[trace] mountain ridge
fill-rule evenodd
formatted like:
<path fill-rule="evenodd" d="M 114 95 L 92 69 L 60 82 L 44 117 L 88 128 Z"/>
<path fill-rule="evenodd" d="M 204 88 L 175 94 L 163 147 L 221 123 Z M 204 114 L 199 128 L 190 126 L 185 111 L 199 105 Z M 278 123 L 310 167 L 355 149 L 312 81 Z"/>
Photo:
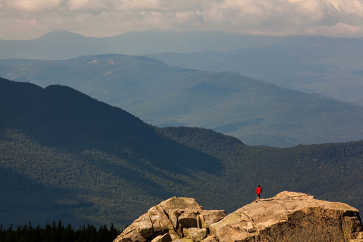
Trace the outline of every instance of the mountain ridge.
<path fill-rule="evenodd" d="M 129 32 L 109 37 L 89 37 L 76 33 L 64 31 L 55 31 L 43 35 L 37 38 L 28 40 L 0 40 L 0 58 L 63 59 L 84 55 L 110 53 L 120 53 L 136 55 L 142 55 L 166 52 L 189 52 L 212 51 L 229 51 L 242 48 L 265 47 L 282 44 L 283 45 L 290 41 L 303 43 L 304 42 L 313 42 L 319 40 L 330 40 L 330 42 L 335 42 L 345 40 L 352 42 L 359 42 L 362 38 L 327 37 L 321 36 L 285 36 L 287 37 L 275 36 L 247 35 L 214 31 L 200 32 L 157 31 Z M 47 41 L 48 38 L 53 41 Z"/>
<path fill-rule="evenodd" d="M 279 87 L 273 84 L 246 77 L 237 73 L 221 72 L 217 73 L 176 67 L 167 65 L 162 62 L 145 57 L 121 55 L 110 55 L 88 56 L 59 61 L 5 60 L 0 60 L 0 74 L 16 81 L 30 81 L 42 86 L 47 86 L 53 84 L 60 84 L 70 86 L 98 99 L 127 110 L 146 121 L 155 125 L 164 127 L 169 125 L 180 126 L 202 127 L 217 130 L 237 137 L 248 144 L 254 145 L 258 144 L 285 147 L 299 144 L 320 143 L 359 140 L 363 137 L 361 130 L 363 121 L 363 107 L 338 101 L 324 97 Z"/>

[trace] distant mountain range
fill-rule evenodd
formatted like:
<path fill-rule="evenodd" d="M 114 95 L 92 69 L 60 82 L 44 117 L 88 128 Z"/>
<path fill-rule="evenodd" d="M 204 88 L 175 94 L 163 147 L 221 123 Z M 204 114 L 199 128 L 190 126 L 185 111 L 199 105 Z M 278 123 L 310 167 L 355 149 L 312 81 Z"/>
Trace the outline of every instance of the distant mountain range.
<path fill-rule="evenodd" d="M 190 126 L 207 128 L 235 136 L 249 144 L 268 145 L 285 147 L 300 144 L 339 142 L 358 140 L 363 138 L 363 108 L 326 98 L 313 94 L 308 94 L 283 88 L 234 73 L 223 72 L 219 73 L 174 67 L 149 57 L 120 55 L 96 55 L 56 61 L 36 60 L 0 60 L 0 75 L 13 80 L 31 82 L 43 86 L 58 84 L 70 86 L 108 103 L 127 110 L 148 122 L 160 126 Z"/>
<path fill-rule="evenodd" d="M 280 38 L 272 37 L 261 38 L 257 36 L 249 36 L 238 34 L 218 32 L 166 32 L 160 31 L 130 32 L 111 37 L 101 38 L 86 37 L 75 33 L 61 31 L 57 32 L 51 32 L 39 38 L 30 40 L 0 40 L 0 58 L 20 58 L 43 59 L 62 59 L 75 57 L 83 55 L 90 55 L 110 53 L 141 55 L 164 52 L 189 52 L 205 50 L 230 50 L 247 46 L 258 46 L 265 45 L 278 40 Z"/>
<path fill-rule="evenodd" d="M 104 53 L 116 54 L 149 55 L 171 65 L 177 65 L 181 67 L 211 71 L 233 71 L 257 79 L 266 81 L 280 86 L 310 93 L 315 93 L 342 101 L 357 104 L 363 106 L 363 99 L 360 95 L 363 91 L 363 62 L 361 57 L 363 38 L 340 38 L 312 36 L 294 36 L 276 37 L 257 35 L 246 35 L 218 32 L 173 32 L 149 31 L 147 32 L 135 32 L 125 33 L 118 36 L 103 38 L 92 38 L 69 32 L 51 32 L 37 39 L 29 40 L 0 40 L 0 58 L 64 59 L 87 55 L 106 54 Z"/>
<path fill-rule="evenodd" d="M 353 103 L 363 106 L 363 99 L 361 94 L 363 91 L 363 59 L 361 53 L 363 50 L 363 39 L 359 38 L 354 39 L 340 38 L 310 37 L 288 37 L 264 46 L 253 46 L 246 48 L 241 48 L 229 51 L 203 51 L 191 53 L 165 53 L 152 55 L 152 57 L 171 65 L 175 65 L 186 68 L 190 68 L 211 71 L 228 71 L 235 72 L 278 85 L 282 87 L 293 89 L 310 93 L 314 93 L 333 98 L 341 101 Z"/>
<path fill-rule="evenodd" d="M 254 188 L 259 182 L 264 187 L 264 196 L 269 196 L 283 190 L 294 190 L 313 194 L 319 198 L 347 202 L 361 209 L 363 208 L 362 176 L 363 172 L 363 141 L 357 142 L 300 146 L 284 149 L 259 146 L 248 146 L 237 139 L 205 129 L 181 127 L 177 128 L 156 128 L 142 121 L 124 110 L 105 104 L 69 87 L 56 85 L 42 88 L 33 84 L 14 82 L 0 78 L 0 186 L 2 193 L 0 199 L 0 224 L 26 224 L 30 219 L 33 224 L 48 222 L 60 218 L 66 223 L 81 224 L 81 223 L 126 225 L 152 205 L 173 195 L 194 197 L 204 205 L 206 209 L 223 207 L 230 211 L 254 199 Z"/>

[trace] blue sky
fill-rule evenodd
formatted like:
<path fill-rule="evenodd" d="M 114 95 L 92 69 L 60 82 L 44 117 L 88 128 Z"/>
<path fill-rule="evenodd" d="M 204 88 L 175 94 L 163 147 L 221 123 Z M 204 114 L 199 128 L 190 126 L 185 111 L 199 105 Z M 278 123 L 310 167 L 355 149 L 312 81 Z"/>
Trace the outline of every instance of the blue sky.
<path fill-rule="evenodd" d="M 220 31 L 272 35 L 317 35 L 340 36 L 363 36 L 363 0 L 0 0 L 0 39 L 29 39 L 38 37 L 50 31 L 64 30 L 78 33 L 89 36 L 101 37 L 117 35 L 124 32 L 150 30 L 197 31 Z"/>

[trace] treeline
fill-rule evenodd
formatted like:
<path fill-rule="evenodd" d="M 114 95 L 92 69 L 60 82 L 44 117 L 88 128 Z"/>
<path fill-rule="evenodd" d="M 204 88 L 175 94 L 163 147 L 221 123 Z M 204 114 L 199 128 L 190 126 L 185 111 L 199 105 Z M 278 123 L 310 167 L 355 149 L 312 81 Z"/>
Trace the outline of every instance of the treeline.
<path fill-rule="evenodd" d="M 104 226 L 96 227 L 92 225 L 85 225 L 75 228 L 70 225 L 66 226 L 60 221 L 48 224 L 43 227 L 37 226 L 33 227 L 30 223 L 26 225 L 17 227 L 0 225 L 0 241 L 3 242 L 112 242 L 116 238 L 120 231 L 116 229 L 113 225 L 109 226 Z"/>

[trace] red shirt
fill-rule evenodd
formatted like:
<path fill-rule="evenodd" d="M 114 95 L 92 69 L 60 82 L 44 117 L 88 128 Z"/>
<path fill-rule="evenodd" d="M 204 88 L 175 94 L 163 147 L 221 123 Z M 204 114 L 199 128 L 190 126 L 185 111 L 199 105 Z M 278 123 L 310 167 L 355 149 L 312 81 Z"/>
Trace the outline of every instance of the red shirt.
<path fill-rule="evenodd" d="M 256 190 L 256 194 L 259 195 L 261 194 L 262 190 L 262 188 L 261 187 L 257 187 Z"/>

